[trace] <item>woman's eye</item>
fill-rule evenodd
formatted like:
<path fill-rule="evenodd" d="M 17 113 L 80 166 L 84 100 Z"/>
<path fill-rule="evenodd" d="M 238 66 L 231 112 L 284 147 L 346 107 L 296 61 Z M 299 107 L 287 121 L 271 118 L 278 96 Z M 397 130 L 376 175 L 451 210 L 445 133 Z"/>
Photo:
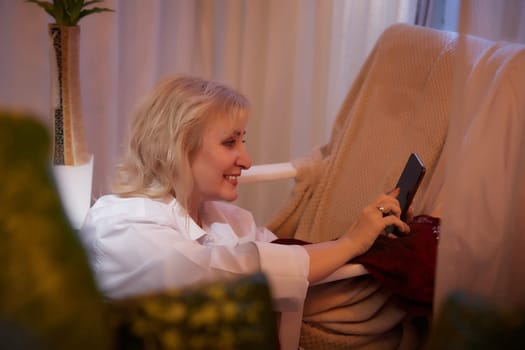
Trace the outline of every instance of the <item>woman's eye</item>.
<path fill-rule="evenodd" d="M 223 142 L 223 143 L 226 147 L 231 148 L 233 148 L 235 146 L 236 140 L 234 139 L 230 139 Z"/>
<path fill-rule="evenodd" d="M 239 144 L 242 143 L 242 144 L 246 143 L 246 141 L 245 139 L 237 138 L 231 138 L 224 141 L 223 140 L 223 145 L 229 148 L 234 148 L 239 142 Z"/>

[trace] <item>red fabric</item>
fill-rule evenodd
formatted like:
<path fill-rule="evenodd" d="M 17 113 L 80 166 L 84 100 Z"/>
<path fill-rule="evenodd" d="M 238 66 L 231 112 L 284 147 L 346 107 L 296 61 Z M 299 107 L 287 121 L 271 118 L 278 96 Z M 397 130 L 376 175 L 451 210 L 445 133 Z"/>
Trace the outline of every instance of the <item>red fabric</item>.
<path fill-rule="evenodd" d="M 432 310 L 432 304 L 434 288 L 437 248 L 441 219 L 425 215 L 416 216 L 410 226 L 412 231 L 409 235 L 396 238 L 392 238 L 384 236 L 379 236 L 371 248 L 364 254 L 350 261 L 364 265 L 371 275 L 398 296 L 401 306 L 410 313 L 414 315 L 429 315 Z M 293 239 L 277 239 L 273 243 L 286 244 L 309 244 L 309 242 Z"/>

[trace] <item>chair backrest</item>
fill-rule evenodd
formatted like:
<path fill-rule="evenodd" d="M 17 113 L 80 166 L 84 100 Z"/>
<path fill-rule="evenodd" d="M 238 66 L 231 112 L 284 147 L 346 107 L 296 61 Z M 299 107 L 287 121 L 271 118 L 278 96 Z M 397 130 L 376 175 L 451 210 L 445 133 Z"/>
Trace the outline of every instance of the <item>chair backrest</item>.
<path fill-rule="evenodd" d="M 379 39 L 353 84 L 336 118 L 330 142 L 319 150 L 318 154 L 298 164 L 298 175 L 293 197 L 268 226 L 281 237 L 293 237 L 310 241 L 320 241 L 334 238 L 346 229 L 360 213 L 362 208 L 383 192 L 393 189 L 411 152 L 418 152 L 427 167 L 427 174 L 414 201 L 415 213 L 432 213 L 438 206 L 438 196 L 426 196 L 446 138 L 449 112 L 450 89 L 454 75 L 453 61 L 457 46 L 457 34 L 403 24 L 396 24 L 387 29 Z"/>
<path fill-rule="evenodd" d="M 436 287 L 436 304 L 439 308 L 449 295 L 458 290 L 486 298 L 493 304 L 525 308 L 525 282 L 522 269 L 525 264 L 525 170 L 525 46 L 506 42 L 493 42 L 466 35 L 460 39 L 456 64 L 457 70 L 453 93 L 450 128 L 443 155 L 444 167 L 441 175 L 443 179 L 442 238 L 439 245 Z"/>

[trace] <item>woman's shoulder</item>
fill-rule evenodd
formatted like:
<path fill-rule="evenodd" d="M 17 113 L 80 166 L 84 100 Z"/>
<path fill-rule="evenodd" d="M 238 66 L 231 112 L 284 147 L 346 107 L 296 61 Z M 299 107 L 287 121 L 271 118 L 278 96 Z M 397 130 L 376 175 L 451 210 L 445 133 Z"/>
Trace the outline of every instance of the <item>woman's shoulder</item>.
<path fill-rule="evenodd" d="M 132 221 L 137 220 L 151 219 L 156 221 L 165 219 L 168 222 L 171 215 L 171 204 L 162 201 L 144 197 L 122 197 L 111 194 L 99 197 L 90 209 L 89 213 L 91 217 L 95 217 L 101 219 L 109 219 L 114 220 L 123 219 Z"/>
<path fill-rule="evenodd" d="M 131 208 L 163 207 L 167 205 L 167 204 L 161 201 L 146 197 L 123 197 L 116 195 L 112 194 L 108 194 L 100 197 L 96 200 L 91 209 L 96 209 L 103 208 L 107 209 L 108 207 L 115 208 L 125 208 L 129 210 Z"/>

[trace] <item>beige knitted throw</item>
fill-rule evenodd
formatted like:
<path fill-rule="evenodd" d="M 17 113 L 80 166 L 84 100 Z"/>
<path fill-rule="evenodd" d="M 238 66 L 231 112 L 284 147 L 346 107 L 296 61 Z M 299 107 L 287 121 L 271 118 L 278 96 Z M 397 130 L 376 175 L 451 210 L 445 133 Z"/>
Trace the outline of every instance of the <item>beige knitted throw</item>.
<path fill-rule="evenodd" d="M 457 44 L 457 35 L 416 26 L 395 24 L 383 33 L 352 86 L 337 116 L 329 143 L 317 150 L 310 158 L 297 161 L 298 175 L 292 196 L 268 227 L 280 237 L 292 237 L 312 242 L 330 240 L 343 233 L 358 216 L 363 208 L 380 194 L 393 188 L 411 152 L 418 152 L 427 167 L 427 174 L 413 203 L 415 214 L 435 214 L 439 207 L 439 194 L 442 183 L 431 180 L 446 138 L 449 109 L 449 99 L 454 69 L 453 60 Z M 416 347 L 406 324 L 404 313 L 395 306 L 388 292 L 367 276 L 310 288 L 306 302 L 300 344 L 306 349 L 387 349 Z"/>

